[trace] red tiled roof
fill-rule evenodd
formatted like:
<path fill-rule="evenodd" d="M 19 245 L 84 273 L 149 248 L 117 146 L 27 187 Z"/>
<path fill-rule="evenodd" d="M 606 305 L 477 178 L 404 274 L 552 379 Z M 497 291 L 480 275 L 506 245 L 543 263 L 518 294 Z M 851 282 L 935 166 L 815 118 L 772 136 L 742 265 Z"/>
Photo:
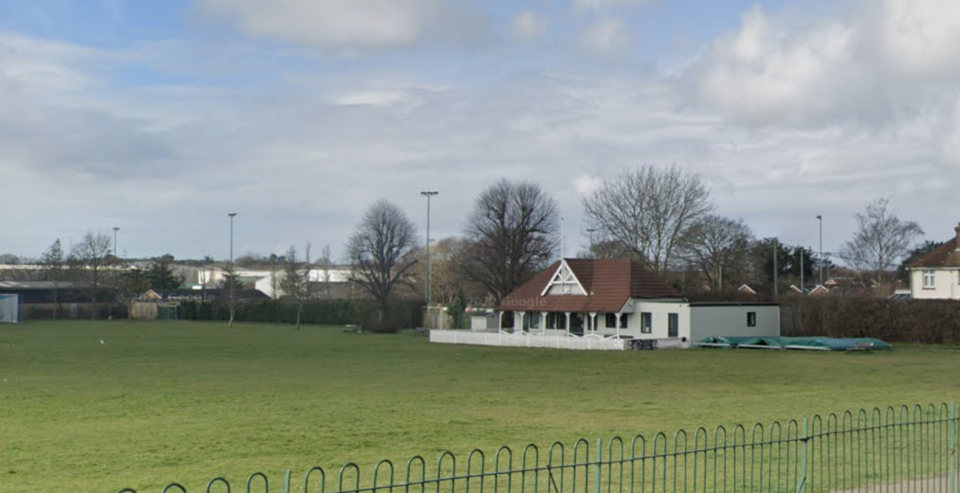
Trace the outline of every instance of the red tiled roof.
<path fill-rule="evenodd" d="M 953 267 L 960 267 L 960 252 L 957 252 L 957 238 L 954 237 L 942 245 L 916 260 L 910 264 L 910 268 L 930 268 Z"/>
<path fill-rule="evenodd" d="M 630 298 L 681 298 L 680 294 L 638 263 L 627 259 L 564 259 L 588 295 L 541 295 L 560 266 L 560 261 L 555 262 L 528 282 L 512 292 L 502 300 L 498 310 L 507 311 L 578 312 L 592 312 L 615 313 L 620 311 Z"/>

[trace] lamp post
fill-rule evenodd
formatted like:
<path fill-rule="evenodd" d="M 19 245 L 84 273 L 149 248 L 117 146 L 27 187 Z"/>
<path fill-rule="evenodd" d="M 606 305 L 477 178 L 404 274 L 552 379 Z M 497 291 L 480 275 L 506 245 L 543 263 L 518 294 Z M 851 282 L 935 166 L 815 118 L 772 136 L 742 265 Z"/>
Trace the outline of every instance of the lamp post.
<path fill-rule="evenodd" d="M 431 297 L 431 285 L 430 281 L 431 277 L 430 241 L 430 207 L 431 197 L 438 195 L 438 191 L 422 191 L 419 193 L 427 198 L 427 215 L 426 238 L 426 267 L 425 290 L 425 302 L 428 312 L 430 307 Z"/>
<path fill-rule="evenodd" d="M 822 287 L 824 282 L 823 277 L 823 246 L 822 237 L 823 239 L 822 230 L 822 215 L 817 215 L 816 217 L 819 222 L 819 255 L 818 262 L 819 284 Z"/>
<path fill-rule="evenodd" d="M 799 254 L 800 258 L 800 285 L 801 283 L 800 289 L 802 295 L 804 292 L 804 260 L 805 248 L 801 246 Z"/>
<path fill-rule="evenodd" d="M 235 275 L 233 263 L 233 221 L 237 213 L 228 213 L 230 220 L 230 271 L 232 275 L 228 279 L 230 286 L 229 292 L 230 298 L 230 310 L 228 327 L 232 327 L 235 316 Z"/>
<path fill-rule="evenodd" d="M 117 232 L 121 229 L 118 227 L 113 227 L 112 229 L 114 233 L 114 237 L 113 254 L 115 258 L 119 258 L 117 247 Z"/>

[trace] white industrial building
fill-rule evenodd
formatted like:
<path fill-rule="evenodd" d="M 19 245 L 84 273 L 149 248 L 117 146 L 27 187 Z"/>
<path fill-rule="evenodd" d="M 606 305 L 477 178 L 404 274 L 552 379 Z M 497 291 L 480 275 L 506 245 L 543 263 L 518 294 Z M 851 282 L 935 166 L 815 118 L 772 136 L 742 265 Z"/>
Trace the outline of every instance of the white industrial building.
<path fill-rule="evenodd" d="M 309 270 L 309 280 L 317 285 L 319 291 L 317 296 L 340 299 L 353 297 L 353 286 L 350 281 L 351 269 L 344 267 L 327 269 L 314 268 Z M 282 280 L 284 273 L 282 269 L 274 270 L 235 269 L 235 274 L 242 282 L 252 284 L 255 289 L 261 291 L 271 298 L 277 299 L 283 296 L 282 287 Z M 220 268 L 212 267 L 197 272 L 197 282 L 196 289 L 200 289 L 200 286 L 218 286 L 226 277 L 226 270 Z"/>

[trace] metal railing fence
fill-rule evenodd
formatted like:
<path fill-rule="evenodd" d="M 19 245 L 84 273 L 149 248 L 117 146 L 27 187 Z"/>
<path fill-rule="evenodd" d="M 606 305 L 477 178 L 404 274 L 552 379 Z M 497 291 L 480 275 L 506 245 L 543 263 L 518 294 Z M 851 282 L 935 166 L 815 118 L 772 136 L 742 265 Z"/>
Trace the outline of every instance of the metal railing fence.
<path fill-rule="evenodd" d="M 249 493 L 289 492 L 318 493 L 613 493 L 784 492 L 807 493 L 861 491 L 892 493 L 956 492 L 960 458 L 956 452 L 958 421 L 956 403 L 933 405 L 865 410 L 751 426 L 716 427 L 712 432 L 702 427 L 690 432 L 681 430 L 671 435 L 659 432 L 650 439 L 639 434 L 631 438 L 614 437 L 606 441 L 580 439 L 569 445 L 557 442 L 543 448 L 533 444 L 516 450 L 504 445 L 491 454 L 476 449 L 460 457 L 450 452 L 441 453 L 434 463 L 418 455 L 399 465 L 387 459 L 376 463 L 368 474 L 363 474 L 359 465 L 349 462 L 331 474 L 319 466 L 308 469 L 296 486 L 287 470 L 280 485 L 271 484 L 266 474 L 258 471 L 236 486 L 221 476 L 211 480 L 201 489 L 207 493 L 241 491 Z M 161 493 L 186 493 L 191 490 L 179 483 L 170 483 Z M 137 493 L 128 487 L 118 493 Z"/>

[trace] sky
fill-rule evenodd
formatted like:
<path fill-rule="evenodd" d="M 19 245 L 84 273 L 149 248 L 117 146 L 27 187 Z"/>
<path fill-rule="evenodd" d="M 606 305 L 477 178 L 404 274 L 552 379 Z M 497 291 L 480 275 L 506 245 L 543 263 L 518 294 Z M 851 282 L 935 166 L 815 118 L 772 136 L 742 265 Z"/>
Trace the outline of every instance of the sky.
<path fill-rule="evenodd" d="M 35 258 L 58 237 L 68 246 L 88 231 L 118 233 L 118 250 L 127 257 L 228 258 L 230 242 L 229 212 L 235 212 L 234 255 L 282 253 L 291 245 L 330 245 L 336 258 L 368 205 L 383 197 L 397 204 L 425 234 L 427 189 L 440 192 L 431 202 L 431 238 L 459 235 L 478 192 L 502 177 L 536 182 L 557 199 L 562 213 L 567 257 L 584 247 L 581 200 L 624 171 L 643 164 L 676 166 L 701 176 L 710 187 L 719 215 L 744 219 L 758 237 L 778 236 L 784 243 L 818 248 L 821 214 L 824 251 L 834 252 L 853 235 L 854 215 L 876 198 L 889 198 L 903 219 L 916 221 L 932 240 L 949 240 L 959 219 L 957 191 L 960 179 L 960 3 L 953 0 L 714 1 L 698 0 L 11 0 L 0 4 L 0 252 Z"/>

